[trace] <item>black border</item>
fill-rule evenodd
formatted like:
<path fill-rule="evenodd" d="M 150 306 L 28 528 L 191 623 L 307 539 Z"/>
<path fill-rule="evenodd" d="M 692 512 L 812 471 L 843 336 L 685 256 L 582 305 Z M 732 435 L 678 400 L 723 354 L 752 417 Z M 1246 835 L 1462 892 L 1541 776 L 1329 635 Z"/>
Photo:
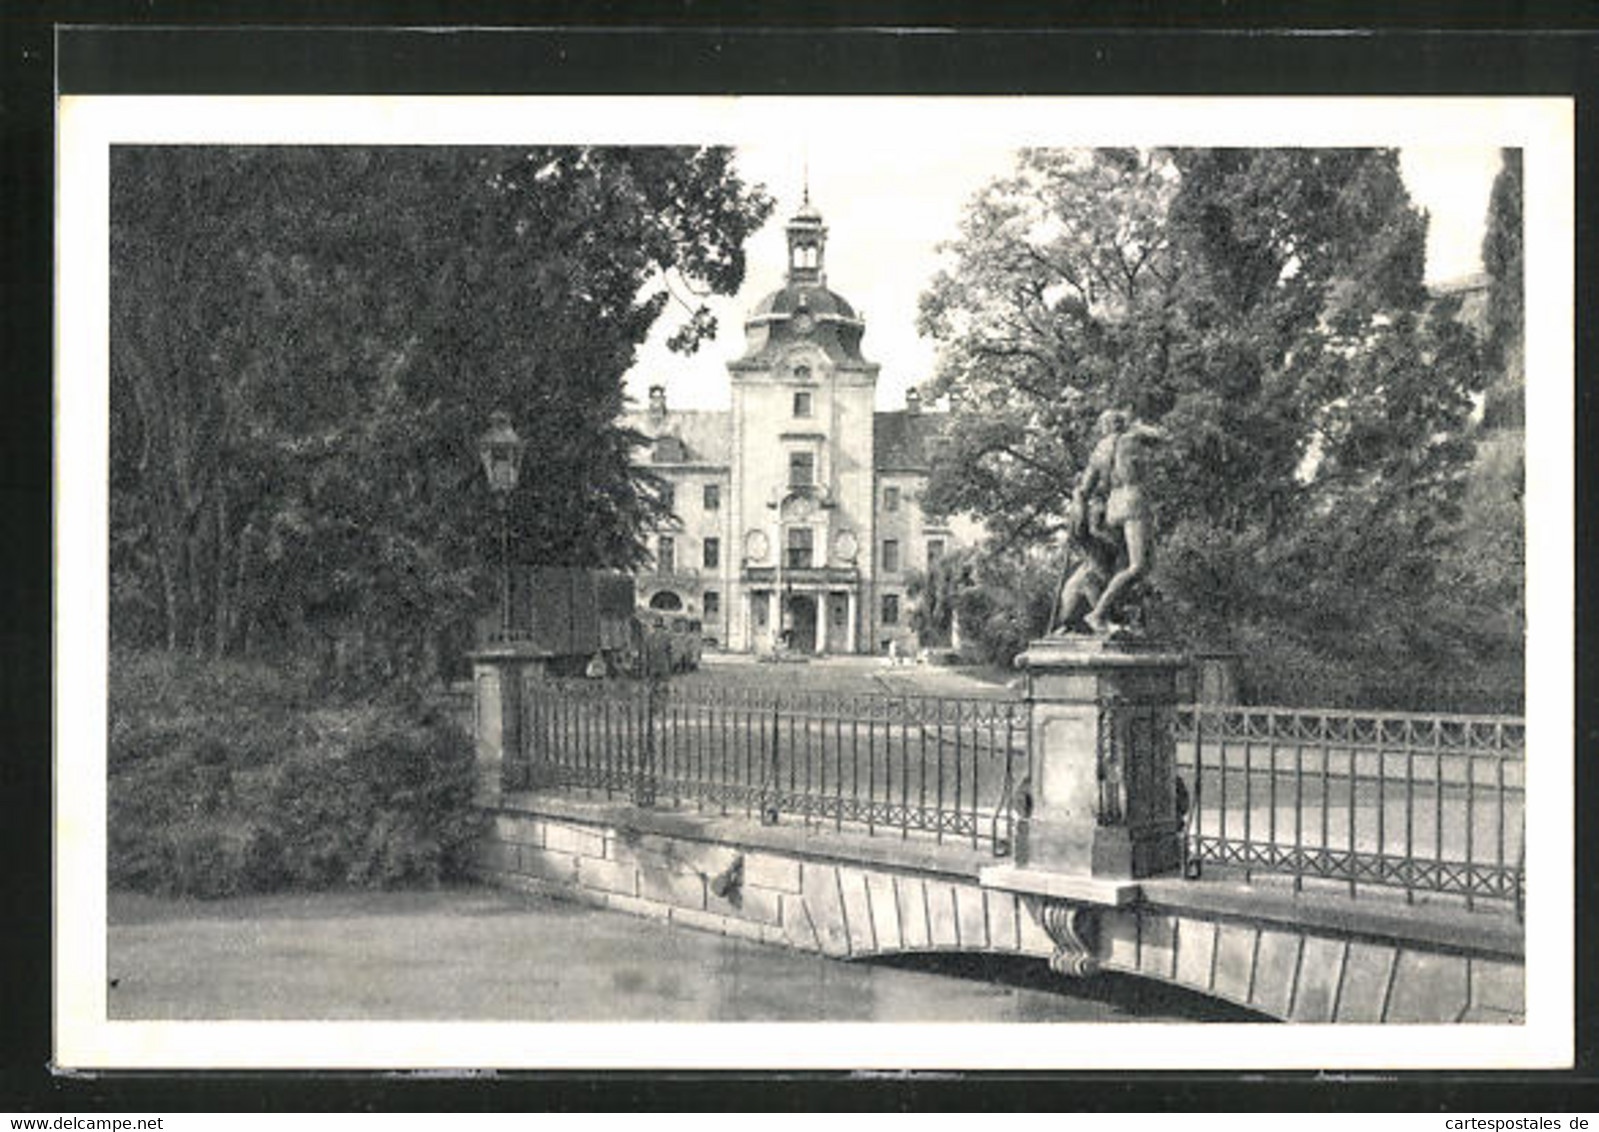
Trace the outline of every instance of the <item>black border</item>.
<path fill-rule="evenodd" d="M 1578 375 L 1588 376 L 1595 353 L 1593 262 L 1594 96 L 1599 80 L 1599 18 L 1588 5 L 1561 9 L 1462 3 L 1299 6 L 1288 32 L 1282 4 L 1218 4 L 1196 11 L 1146 2 L 1081 4 L 1065 16 L 1042 4 L 856 3 L 766 4 L 763 24 L 751 27 L 745 4 L 499 3 L 362 3 L 357 0 L 19 2 L 0 15 L 5 236 L 7 298 L 0 302 L 6 402 L 0 457 L 0 555 L 8 585 L 0 611 L 0 702 L 6 720 L 0 765 L 5 957 L 0 978 L 0 1108 L 37 1112 L 569 1108 L 952 1110 L 1227 1110 L 1592 1111 L 1599 1107 L 1599 1045 L 1594 1036 L 1593 903 L 1578 906 L 1577 1069 L 1558 1073 L 1228 1074 L 760 1074 L 520 1073 L 458 1079 L 359 1073 L 133 1073 L 62 1077 L 49 1072 L 50 924 L 49 667 L 53 90 L 77 93 L 974 93 L 1571 94 L 1578 105 Z M 1593 892 L 1594 747 L 1599 746 L 1585 641 L 1593 613 L 1587 522 L 1596 397 L 1591 381 L 1576 382 L 1578 555 L 1577 891 Z M 443 33 L 423 27 L 515 25 L 521 29 Z"/>

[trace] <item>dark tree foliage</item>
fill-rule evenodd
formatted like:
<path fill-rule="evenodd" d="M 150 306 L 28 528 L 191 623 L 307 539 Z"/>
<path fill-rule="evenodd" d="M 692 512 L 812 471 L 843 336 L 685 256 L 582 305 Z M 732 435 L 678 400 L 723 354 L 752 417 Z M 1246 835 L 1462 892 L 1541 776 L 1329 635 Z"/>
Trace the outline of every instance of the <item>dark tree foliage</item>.
<path fill-rule="evenodd" d="M 1491 191 L 1488 217 L 1481 252 L 1488 279 L 1488 360 L 1501 371 L 1499 379 L 1490 390 L 1485 411 L 1485 423 L 1489 428 L 1501 425 L 1520 427 L 1524 419 L 1523 397 L 1524 253 L 1522 152 L 1518 149 L 1502 150 L 1502 164 Z"/>
<path fill-rule="evenodd" d="M 358 624 L 368 646 L 402 669 L 415 668 L 440 628 L 466 620 L 498 559 L 497 532 L 474 446 L 493 409 L 505 407 L 530 447 L 509 516 L 517 562 L 629 566 L 643 554 L 638 534 L 657 504 L 630 458 L 639 438 L 618 427 L 623 375 L 648 332 L 676 299 L 683 317 L 671 345 L 689 351 L 716 329 L 706 308 L 680 297 L 734 293 L 744 277 L 743 243 L 771 211 L 768 197 L 740 182 L 725 148 L 118 147 L 112 155 L 111 410 L 113 636 L 216 656 Z"/>
<path fill-rule="evenodd" d="M 1256 695 L 1331 700 L 1424 699 L 1441 677 L 1469 669 L 1482 641 L 1440 598 L 1439 560 L 1458 528 L 1460 497 L 1473 446 L 1471 414 L 1490 372 L 1454 305 L 1431 302 L 1423 285 L 1427 217 L 1409 202 L 1394 150 L 1192 150 L 1028 151 L 1011 177 L 993 183 L 970 203 L 948 267 L 923 295 L 921 326 L 942 348 L 930 395 L 948 395 L 954 413 L 951 441 L 927 491 L 932 507 L 983 516 L 993 536 L 987 556 L 1037 551 L 1058 538 L 1066 499 L 1089 450 L 1094 419 L 1106 407 L 1127 406 L 1171 435 L 1153 471 L 1160 537 L 1156 581 L 1170 605 L 1171 623 L 1196 643 L 1243 645 Z"/>
<path fill-rule="evenodd" d="M 1476 433 L 1476 452 L 1466 483 L 1457 531 L 1443 566 L 1443 586 L 1456 597 L 1457 616 L 1482 640 L 1482 669 L 1501 684 L 1519 686 L 1523 669 L 1526 622 L 1525 587 L 1524 312 L 1522 151 L 1507 148 L 1492 191 L 1482 252 L 1488 283 L 1486 356 L 1493 371 Z"/>

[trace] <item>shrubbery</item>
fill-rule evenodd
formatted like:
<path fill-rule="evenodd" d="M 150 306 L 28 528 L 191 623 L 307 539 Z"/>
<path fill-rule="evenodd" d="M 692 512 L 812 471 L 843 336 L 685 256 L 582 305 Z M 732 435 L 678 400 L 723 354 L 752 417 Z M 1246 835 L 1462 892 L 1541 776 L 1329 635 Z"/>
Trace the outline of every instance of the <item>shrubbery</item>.
<path fill-rule="evenodd" d="M 473 756 L 470 741 L 450 718 L 414 694 L 358 706 L 321 703 L 309 693 L 309 681 L 293 671 L 145 654 L 120 654 L 111 665 L 108 764 L 108 875 L 112 886 L 155 893 L 209 897 L 286 889 L 431 884 L 461 876 L 475 831 Z"/>
<path fill-rule="evenodd" d="M 1524 709 L 1518 613 L 1508 602 L 1459 582 L 1439 589 L 1425 601 L 1410 600 L 1396 587 L 1374 586 L 1363 594 L 1353 584 L 1329 595 L 1317 588 L 1333 568 L 1308 569 L 1301 563 L 1264 563 L 1265 550 L 1242 542 L 1206 545 L 1204 554 L 1194 553 L 1195 527 L 1181 524 L 1161 537 L 1153 580 L 1161 595 L 1150 608 L 1150 630 L 1189 649 L 1226 649 L 1238 654 L 1240 693 L 1245 703 L 1354 709 L 1518 714 Z M 920 583 L 918 621 L 930 623 L 941 609 L 958 613 L 964 659 L 1009 669 L 1015 656 L 1046 631 L 1065 563 L 1060 551 L 996 551 L 984 546 L 951 554 L 939 563 L 939 574 Z M 1330 549 L 1320 559 L 1341 562 L 1349 555 Z"/>

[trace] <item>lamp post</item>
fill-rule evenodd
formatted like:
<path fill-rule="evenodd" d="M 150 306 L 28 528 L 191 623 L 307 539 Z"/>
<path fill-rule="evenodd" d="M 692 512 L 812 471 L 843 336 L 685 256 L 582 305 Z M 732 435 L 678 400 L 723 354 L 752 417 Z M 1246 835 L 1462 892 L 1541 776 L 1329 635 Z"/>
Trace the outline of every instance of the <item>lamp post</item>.
<path fill-rule="evenodd" d="M 509 414 L 498 409 L 490 415 L 490 427 L 478 441 L 478 451 L 490 489 L 494 496 L 500 518 L 501 554 L 501 640 L 509 640 L 512 628 L 509 577 L 508 512 L 509 496 L 517 485 L 520 465 L 527 445 L 517 434 L 511 424 Z"/>

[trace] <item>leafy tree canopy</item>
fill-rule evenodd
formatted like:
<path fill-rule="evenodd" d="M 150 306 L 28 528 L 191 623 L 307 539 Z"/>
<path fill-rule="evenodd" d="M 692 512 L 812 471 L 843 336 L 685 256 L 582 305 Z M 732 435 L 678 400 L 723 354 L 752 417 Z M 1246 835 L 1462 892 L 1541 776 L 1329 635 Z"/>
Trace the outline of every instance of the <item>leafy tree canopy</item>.
<path fill-rule="evenodd" d="M 643 553 L 637 535 L 656 504 L 630 458 L 639 438 L 616 426 L 624 373 L 649 330 L 675 305 L 680 317 L 672 346 L 690 351 L 716 330 L 699 297 L 734 293 L 744 277 L 743 243 L 770 213 L 770 198 L 739 180 L 726 148 L 119 147 L 112 156 L 111 354 L 114 633 L 217 654 L 241 648 L 254 633 L 353 620 L 400 651 L 464 616 L 499 553 L 474 444 L 494 408 L 506 408 L 529 449 L 509 519 L 517 561 L 628 565 Z"/>
<path fill-rule="evenodd" d="M 1354 668 L 1372 659 L 1373 673 L 1468 663 L 1474 644 L 1430 614 L 1439 553 L 1451 533 L 1472 444 L 1470 416 L 1488 375 L 1477 342 L 1450 305 L 1431 302 L 1423 285 L 1427 217 L 1409 201 L 1393 150 L 1163 150 L 1025 151 L 1012 172 L 973 198 L 942 270 L 922 297 L 920 328 L 940 343 L 940 362 L 927 393 L 948 398 L 953 411 L 950 443 L 928 489 L 932 507 L 983 516 L 998 550 L 1043 547 L 1056 537 L 1072 485 L 1091 448 L 1093 422 L 1106 407 L 1126 406 L 1170 434 L 1154 472 L 1160 552 L 1156 577 L 1183 631 L 1210 644 L 1273 633 Z"/>

